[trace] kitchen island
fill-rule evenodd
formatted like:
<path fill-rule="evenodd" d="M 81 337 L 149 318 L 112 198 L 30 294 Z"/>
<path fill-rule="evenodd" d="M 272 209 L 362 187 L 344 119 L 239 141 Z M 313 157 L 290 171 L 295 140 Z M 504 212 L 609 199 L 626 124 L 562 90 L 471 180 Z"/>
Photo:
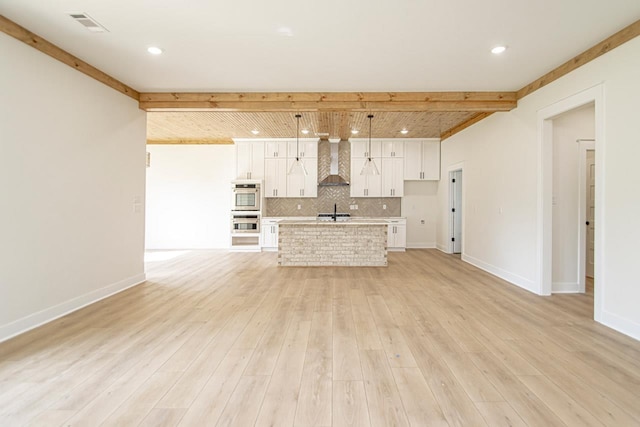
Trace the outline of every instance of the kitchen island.
<path fill-rule="evenodd" d="M 296 220 L 279 221 L 278 252 L 278 266 L 387 266 L 387 236 L 388 222 L 384 220 L 368 219 L 354 219 L 346 221 Z"/>

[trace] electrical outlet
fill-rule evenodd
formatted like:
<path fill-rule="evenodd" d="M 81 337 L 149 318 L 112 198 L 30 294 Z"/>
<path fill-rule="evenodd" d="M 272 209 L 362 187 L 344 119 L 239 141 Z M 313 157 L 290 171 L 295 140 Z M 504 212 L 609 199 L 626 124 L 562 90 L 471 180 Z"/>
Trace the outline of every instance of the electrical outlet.
<path fill-rule="evenodd" d="M 142 211 L 142 197 L 140 196 L 134 196 L 133 201 L 133 213 L 141 213 Z"/>
<path fill-rule="evenodd" d="M 301 206 L 299 203 L 297 206 L 298 211 L 299 210 L 301 210 Z"/>
<path fill-rule="evenodd" d="M 354 206 L 355 210 L 358 210 L 358 206 L 356 203 Z"/>
<path fill-rule="evenodd" d="M 385 204 L 383 204 L 382 209 L 385 210 L 387 209 L 387 205 Z"/>

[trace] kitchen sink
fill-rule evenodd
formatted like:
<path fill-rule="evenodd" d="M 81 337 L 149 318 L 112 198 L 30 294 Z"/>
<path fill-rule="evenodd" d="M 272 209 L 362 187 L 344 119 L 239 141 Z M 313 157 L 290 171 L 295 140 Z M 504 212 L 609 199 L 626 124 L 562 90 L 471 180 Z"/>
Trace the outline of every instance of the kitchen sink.
<path fill-rule="evenodd" d="M 335 216 L 335 220 L 338 221 L 349 221 L 350 219 L 350 214 L 348 213 L 335 213 L 337 214 L 329 213 L 319 213 L 317 217 L 318 220 L 325 221 L 333 221 L 334 219 L 334 214 Z"/>

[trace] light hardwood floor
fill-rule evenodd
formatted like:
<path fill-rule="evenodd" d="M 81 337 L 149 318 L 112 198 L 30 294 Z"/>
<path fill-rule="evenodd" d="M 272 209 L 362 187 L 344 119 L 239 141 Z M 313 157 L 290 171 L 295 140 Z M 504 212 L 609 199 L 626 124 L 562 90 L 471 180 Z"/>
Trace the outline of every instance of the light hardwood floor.
<path fill-rule="evenodd" d="M 0 345 L 0 425 L 237 426 L 473 426 L 640 425 L 640 343 L 592 321 L 593 294 L 537 297 L 436 250 L 412 250 L 405 253 L 390 253 L 388 268 L 277 268 L 275 253 L 238 253 L 195 251 L 167 261 L 148 263 L 148 282 Z"/>

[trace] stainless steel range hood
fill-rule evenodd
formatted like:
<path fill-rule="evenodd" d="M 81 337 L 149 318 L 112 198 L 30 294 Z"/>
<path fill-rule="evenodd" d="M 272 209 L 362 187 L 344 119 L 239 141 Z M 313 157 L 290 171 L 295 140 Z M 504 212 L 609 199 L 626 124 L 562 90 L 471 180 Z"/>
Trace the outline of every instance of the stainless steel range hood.
<path fill-rule="evenodd" d="M 349 145 L 348 141 L 320 141 L 320 143 L 328 143 L 329 147 L 329 158 L 326 159 L 327 154 L 326 149 L 322 150 L 319 144 L 319 163 L 322 167 L 322 163 L 326 164 L 327 160 L 329 164 L 329 174 L 317 184 L 320 186 L 349 186 L 349 181 L 343 177 L 350 175 L 347 173 L 341 173 L 340 168 L 340 146 L 342 145 L 345 149 L 349 150 Z M 343 165 L 343 169 L 348 170 L 350 165 Z M 351 154 L 346 152 L 347 156 L 342 157 L 349 159 Z"/>

